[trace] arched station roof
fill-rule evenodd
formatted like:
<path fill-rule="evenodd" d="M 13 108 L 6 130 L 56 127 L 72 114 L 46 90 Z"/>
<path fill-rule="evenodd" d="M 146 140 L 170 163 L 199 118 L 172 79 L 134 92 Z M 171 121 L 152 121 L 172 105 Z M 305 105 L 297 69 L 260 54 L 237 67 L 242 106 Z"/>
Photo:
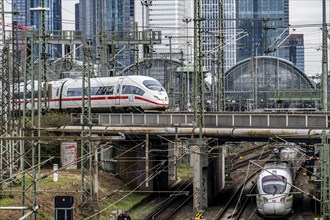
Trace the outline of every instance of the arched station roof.
<path fill-rule="evenodd" d="M 291 62 L 278 57 L 268 56 L 258 56 L 246 59 L 238 63 L 227 71 L 225 74 L 225 94 L 227 102 L 238 102 L 245 106 L 249 106 L 249 102 L 254 104 L 255 108 L 271 108 L 277 105 L 279 101 L 285 105 L 283 106 L 305 106 L 304 102 L 301 97 L 307 98 L 312 97 L 308 100 L 311 101 L 315 91 L 316 91 L 316 84 L 304 73 L 300 70 Z"/>
<path fill-rule="evenodd" d="M 289 61 L 285 60 L 281 58 L 269 56 L 259 56 L 257 57 L 249 58 L 242 61 L 238 63 L 226 72 L 226 80 L 227 88 L 234 87 L 250 87 L 251 85 L 247 79 L 251 79 L 252 75 L 257 73 L 258 79 L 258 87 L 262 87 L 266 84 L 268 88 L 291 88 L 295 89 L 300 88 L 316 88 L 315 83 L 304 73 L 297 68 L 294 64 Z M 238 85 L 243 84 L 240 86 Z"/>

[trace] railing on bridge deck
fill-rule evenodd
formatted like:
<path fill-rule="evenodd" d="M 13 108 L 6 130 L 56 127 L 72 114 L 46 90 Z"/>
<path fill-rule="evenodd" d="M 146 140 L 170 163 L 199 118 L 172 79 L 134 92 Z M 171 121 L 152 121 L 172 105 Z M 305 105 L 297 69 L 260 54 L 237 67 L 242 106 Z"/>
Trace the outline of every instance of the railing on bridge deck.
<path fill-rule="evenodd" d="M 244 127 L 249 128 L 305 128 L 328 128 L 329 122 L 329 115 L 322 113 L 300 113 L 298 114 L 288 113 L 224 113 L 220 114 L 210 113 L 205 113 L 205 123 L 206 127 L 235 127 L 240 128 Z M 171 126 L 175 125 L 186 126 L 194 126 L 193 117 L 193 113 L 165 113 L 139 114 L 127 113 L 117 114 L 100 114 L 97 116 L 98 120 L 93 122 L 102 125 L 114 125 L 157 126 Z"/>

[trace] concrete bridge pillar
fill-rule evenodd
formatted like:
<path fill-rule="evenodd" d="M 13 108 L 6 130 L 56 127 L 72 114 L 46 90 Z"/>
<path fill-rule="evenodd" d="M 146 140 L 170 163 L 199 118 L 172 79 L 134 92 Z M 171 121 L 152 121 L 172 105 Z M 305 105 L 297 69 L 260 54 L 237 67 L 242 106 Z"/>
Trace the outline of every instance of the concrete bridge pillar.
<path fill-rule="evenodd" d="M 190 163 L 193 168 L 193 205 L 194 211 L 201 211 L 205 210 L 208 206 L 208 188 L 207 190 L 208 182 L 208 177 L 207 173 L 208 163 L 208 146 L 207 139 L 193 138 L 189 140 L 190 158 Z"/>

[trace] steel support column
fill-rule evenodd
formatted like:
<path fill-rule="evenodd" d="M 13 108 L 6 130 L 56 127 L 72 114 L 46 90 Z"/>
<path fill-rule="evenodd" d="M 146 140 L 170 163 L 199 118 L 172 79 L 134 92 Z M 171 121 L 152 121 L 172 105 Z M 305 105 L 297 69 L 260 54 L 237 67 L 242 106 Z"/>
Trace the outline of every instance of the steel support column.
<path fill-rule="evenodd" d="M 322 37 L 322 81 L 321 79 L 322 87 L 322 110 L 325 112 L 329 111 L 328 110 L 328 45 L 327 41 L 328 41 L 327 37 L 328 31 L 327 32 L 326 13 L 326 1 L 324 0 L 322 1 L 323 23 L 322 28 L 323 32 Z"/>
<path fill-rule="evenodd" d="M 329 220 L 330 218 L 330 149 L 329 138 L 330 138 L 329 134 L 328 136 L 324 130 L 322 134 L 321 156 L 321 185 L 321 210 L 323 218 L 323 220 Z"/>
<path fill-rule="evenodd" d="M 36 99 L 34 91 L 35 90 L 34 75 L 34 39 L 34 31 L 23 31 L 24 51 L 24 56 L 22 61 L 24 70 L 23 75 L 24 80 L 23 97 L 24 100 L 32 100 Z M 30 186 L 26 187 L 25 181 L 27 173 L 23 172 L 26 168 L 31 168 L 25 166 L 31 163 L 27 163 L 26 158 L 26 150 L 25 150 L 27 146 L 35 146 L 35 140 L 21 142 L 20 157 L 20 171 L 22 172 L 21 181 L 21 206 L 25 206 L 26 201 L 35 201 L 35 198 L 26 198 L 28 194 L 27 195 L 26 188 L 34 188 Z M 31 101 L 27 101 L 22 104 L 23 113 L 22 111 L 22 137 L 31 136 L 35 136 L 34 131 L 30 132 L 28 130 L 35 127 L 35 104 Z M 21 217 L 25 215 L 25 210 L 21 210 Z M 31 97 L 27 97 L 27 94 L 31 94 Z M 34 192 L 32 196 L 36 196 Z"/>
<path fill-rule="evenodd" d="M 194 111 L 194 119 L 197 127 L 202 128 L 204 125 L 204 86 L 205 88 L 202 64 L 202 60 L 203 56 L 202 51 L 202 35 L 201 33 L 202 29 L 202 25 L 201 0 L 194 0 L 194 7 L 195 5 L 194 12 L 194 65 L 193 88 Z"/>
<path fill-rule="evenodd" d="M 93 74 L 93 57 L 91 47 L 91 42 L 86 42 L 83 51 L 83 69 L 82 92 L 83 90 L 82 99 L 82 105 L 81 124 L 88 127 L 92 125 L 91 114 L 91 100 L 90 98 L 91 94 L 90 79 Z M 88 140 L 82 140 L 81 143 L 81 203 L 84 203 L 89 200 L 93 200 L 93 174 L 92 153 L 93 155 L 92 143 Z M 86 131 L 83 129 L 81 133 L 81 137 L 91 136 L 91 131 Z"/>
<path fill-rule="evenodd" d="M 224 53 L 225 40 L 224 31 L 224 15 L 223 4 L 221 1 L 219 4 L 219 30 L 219 45 L 218 56 L 218 60 L 217 65 L 218 63 L 217 80 L 216 99 L 216 103 L 211 103 L 215 106 L 217 111 L 225 111 L 225 73 L 224 64 L 225 66 Z"/>

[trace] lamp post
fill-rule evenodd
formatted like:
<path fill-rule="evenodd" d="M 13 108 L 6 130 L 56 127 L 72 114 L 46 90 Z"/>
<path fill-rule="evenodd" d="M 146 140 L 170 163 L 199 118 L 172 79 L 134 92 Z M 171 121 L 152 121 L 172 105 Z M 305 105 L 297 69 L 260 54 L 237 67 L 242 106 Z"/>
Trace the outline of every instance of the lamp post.
<path fill-rule="evenodd" d="M 144 35 L 147 35 L 149 31 L 149 6 L 153 5 L 151 0 L 141 0 L 142 10 L 142 30 Z M 145 44 L 143 46 L 143 56 L 144 62 L 147 70 L 147 74 L 149 77 L 149 70 L 151 66 L 151 64 L 152 52 L 149 51 L 153 51 L 153 45 Z M 144 14 L 146 14 L 146 22 L 145 22 L 144 21 Z M 144 13 L 144 7 L 146 7 L 146 13 Z M 145 25 L 147 28 L 147 30 L 145 33 Z M 143 23 L 146 23 L 146 25 L 145 24 Z"/>
<path fill-rule="evenodd" d="M 30 12 L 39 12 L 39 34 L 38 38 L 39 42 L 38 55 L 39 60 L 38 65 L 38 123 L 37 128 L 41 127 L 41 122 L 42 110 L 47 110 L 46 87 L 46 78 L 47 80 L 46 74 L 47 70 L 46 63 L 47 58 L 46 51 L 46 33 L 45 16 L 45 12 L 50 10 L 44 6 L 45 2 L 42 0 L 40 2 L 41 6 L 36 8 L 30 8 Z M 36 207 L 36 195 L 37 183 L 40 189 L 40 178 L 41 150 L 41 146 L 40 142 L 37 143 L 32 143 L 32 167 L 35 167 L 36 163 L 35 162 L 35 145 L 37 145 L 38 153 L 38 179 L 36 176 L 35 168 L 33 168 L 33 180 L 39 179 L 37 181 L 33 181 L 33 186 L 32 199 L 33 207 Z M 32 218 L 33 220 L 36 219 L 36 215 L 37 214 L 33 213 Z M 42 132 L 38 129 L 38 137 L 40 137 Z M 44 93 L 42 92 L 43 88 L 45 91 Z M 44 103 L 42 100 L 44 97 Z M 43 102 L 45 106 L 42 106 Z"/>
<path fill-rule="evenodd" d="M 193 21 L 191 20 L 193 19 L 189 17 L 185 17 L 181 20 L 185 23 L 186 23 L 186 33 L 187 37 L 186 46 L 186 71 L 187 69 L 186 75 L 187 84 L 186 82 L 187 100 L 188 101 L 186 107 L 187 109 L 185 110 L 188 110 L 191 102 L 190 101 L 190 78 L 189 69 L 188 67 L 190 62 L 191 62 L 189 58 L 189 26 L 188 28 L 189 22 Z"/>
<path fill-rule="evenodd" d="M 149 25 L 149 6 L 153 5 L 152 4 L 152 0 L 141 0 L 142 10 L 142 29 L 144 32 L 145 25 L 148 29 Z M 144 23 L 144 5 L 146 8 L 146 26 Z"/>

